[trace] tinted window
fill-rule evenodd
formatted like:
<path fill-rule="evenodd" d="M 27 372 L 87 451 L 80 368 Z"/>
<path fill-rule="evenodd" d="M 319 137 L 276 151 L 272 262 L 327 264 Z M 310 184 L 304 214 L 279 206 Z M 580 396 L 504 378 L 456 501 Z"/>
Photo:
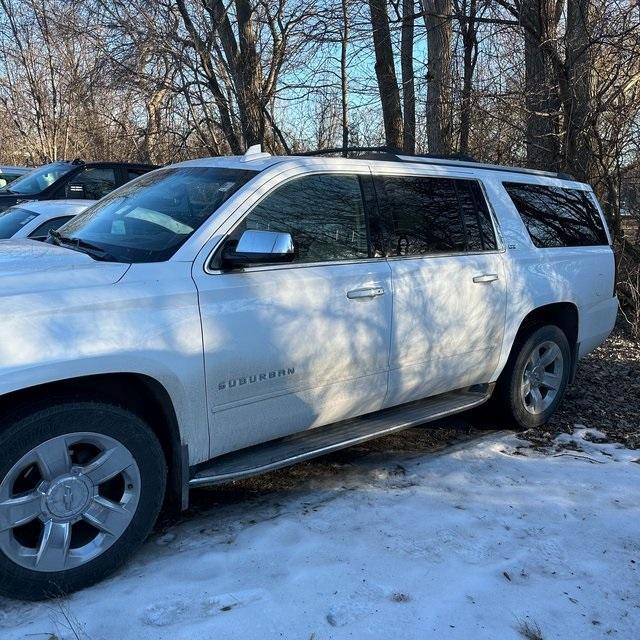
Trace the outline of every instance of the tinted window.
<path fill-rule="evenodd" d="M 0 213 L 0 239 L 6 239 L 10 238 L 28 223 L 35 219 L 39 215 L 35 213 L 19 207 L 12 207 Z"/>
<path fill-rule="evenodd" d="M 50 186 L 68 172 L 76 167 L 70 163 L 60 162 L 41 166 L 10 183 L 6 189 L 10 192 L 26 195 L 32 195 L 40 193 Z"/>
<path fill-rule="evenodd" d="M 471 252 L 493 250 L 497 250 L 497 243 L 488 206 L 480 185 L 475 180 L 455 180 L 459 203 L 466 233 L 466 250 Z"/>
<path fill-rule="evenodd" d="M 297 262 L 320 262 L 368 257 L 368 248 L 365 215 L 359 177 L 350 175 L 316 175 L 295 179 L 285 184 L 269 195 L 250 212 L 234 235 L 246 229 L 269 230 L 290 233 L 295 241 Z"/>
<path fill-rule="evenodd" d="M 114 260 L 122 262 L 154 262 L 168 259 L 213 212 L 254 175 L 256 171 L 199 167 L 183 167 L 157 170 L 119 188 L 74 218 L 60 229 L 63 238 L 84 240 L 102 249 Z"/>
<path fill-rule="evenodd" d="M 66 189 L 67 196 L 73 198 L 100 199 L 115 189 L 115 173 L 113 168 L 93 167 L 88 167 L 72 178 Z"/>
<path fill-rule="evenodd" d="M 464 251 L 466 242 L 463 225 L 458 203 L 454 180 L 448 179 L 407 176 L 377 177 L 376 184 L 382 204 L 383 213 L 391 225 L 387 254 L 391 256 L 415 256 L 436 253 Z"/>
<path fill-rule="evenodd" d="M 136 178 L 146 174 L 149 171 L 147 169 L 139 168 L 128 168 L 127 171 L 127 181 L 130 181 Z"/>
<path fill-rule="evenodd" d="M 46 238 L 50 230 L 55 230 L 57 229 L 70 220 L 74 216 L 65 216 L 51 219 L 40 225 L 34 230 L 29 234 L 29 238 Z"/>
<path fill-rule="evenodd" d="M 503 184 L 523 220 L 533 242 L 538 247 L 583 246 L 608 244 L 606 233 L 597 209 L 585 191 L 539 185 L 512 183 Z"/>

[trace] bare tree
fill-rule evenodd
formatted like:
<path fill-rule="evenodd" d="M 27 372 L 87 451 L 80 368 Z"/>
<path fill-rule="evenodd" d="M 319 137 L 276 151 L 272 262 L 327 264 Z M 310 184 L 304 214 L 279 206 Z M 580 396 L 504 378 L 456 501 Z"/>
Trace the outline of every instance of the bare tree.
<path fill-rule="evenodd" d="M 451 0 L 422 0 L 427 42 L 428 58 L 426 123 L 429 153 L 446 154 L 451 153 L 453 144 L 452 100 L 452 24 L 451 20 L 452 10 Z"/>
<path fill-rule="evenodd" d="M 395 68 L 388 14 L 385 0 L 369 0 L 372 35 L 374 45 L 375 61 L 375 70 L 377 79 L 382 110 L 386 144 L 391 147 L 402 148 L 403 144 L 403 124 L 400 95 Z"/>

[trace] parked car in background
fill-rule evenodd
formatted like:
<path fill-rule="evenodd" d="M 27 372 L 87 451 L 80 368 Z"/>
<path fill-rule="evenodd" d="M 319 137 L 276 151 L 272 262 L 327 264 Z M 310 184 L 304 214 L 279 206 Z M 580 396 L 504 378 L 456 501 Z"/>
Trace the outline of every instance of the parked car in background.
<path fill-rule="evenodd" d="M 0 165 L 0 189 L 5 187 L 12 182 L 18 178 L 30 172 L 32 169 L 25 167 L 14 166 L 4 165 Z"/>
<path fill-rule="evenodd" d="M 28 238 L 38 240 L 45 240 L 50 230 L 56 230 L 76 215 L 95 203 L 95 200 L 53 200 L 49 201 L 32 201 L 10 207 L 0 213 L 0 240 L 12 238 Z"/>
<path fill-rule="evenodd" d="M 242 157 L 198 159 L 162 168 L 116 190 L 51 234 L 47 244 L 9 239 L 0 249 L 0 595 L 32 599 L 74 591 L 107 576 L 141 544 L 153 526 L 165 498 L 187 507 L 189 488 L 245 478 L 491 402 L 493 412 L 519 428 L 540 427 L 554 414 L 580 359 L 600 344 L 613 329 L 617 311 L 611 238 L 591 187 L 562 174 L 397 154 L 383 160 L 270 156 L 253 147 Z"/>
<path fill-rule="evenodd" d="M 72 198 L 81 199 L 98 200 L 120 186 L 156 168 L 152 165 L 117 162 L 86 162 L 79 160 L 72 161 L 59 161 L 41 166 L 18 178 L 0 190 L 0 211 L 12 206 L 26 201 L 41 200 L 66 199 Z"/>

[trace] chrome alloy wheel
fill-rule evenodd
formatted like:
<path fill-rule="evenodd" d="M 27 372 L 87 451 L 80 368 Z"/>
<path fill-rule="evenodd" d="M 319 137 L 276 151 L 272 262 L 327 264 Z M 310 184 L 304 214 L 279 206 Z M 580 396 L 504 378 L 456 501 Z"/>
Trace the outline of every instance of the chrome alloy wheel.
<path fill-rule="evenodd" d="M 56 437 L 42 443 L 23 456 L 10 470 L 0 485 L 0 548 L 9 559 L 21 566 L 35 571 L 56 572 L 75 568 L 99 556 L 118 540 L 129 525 L 136 511 L 141 492 L 141 482 L 139 468 L 129 450 L 115 439 L 98 433 L 81 432 Z"/>
<path fill-rule="evenodd" d="M 533 414 L 540 414 L 547 410 L 557 396 L 563 379 L 564 359 L 560 348 L 554 341 L 545 341 L 536 346 L 531 353 L 524 368 L 521 383 L 521 399 L 527 411 Z"/>

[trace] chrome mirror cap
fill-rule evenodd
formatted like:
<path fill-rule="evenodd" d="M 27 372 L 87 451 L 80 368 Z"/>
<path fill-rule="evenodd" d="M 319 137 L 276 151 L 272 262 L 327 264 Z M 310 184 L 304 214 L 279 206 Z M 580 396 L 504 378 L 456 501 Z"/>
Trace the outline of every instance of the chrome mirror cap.
<path fill-rule="evenodd" d="M 294 253 L 294 244 L 291 234 L 282 232 L 255 230 L 246 230 L 242 235 L 234 251 L 239 254 L 265 254 L 286 255 Z"/>

